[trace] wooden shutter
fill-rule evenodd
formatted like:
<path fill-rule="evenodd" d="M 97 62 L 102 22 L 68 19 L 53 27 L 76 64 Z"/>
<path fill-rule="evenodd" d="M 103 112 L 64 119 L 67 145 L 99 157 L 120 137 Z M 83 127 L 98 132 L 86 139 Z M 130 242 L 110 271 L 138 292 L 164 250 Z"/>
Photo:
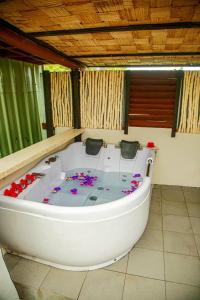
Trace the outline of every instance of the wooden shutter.
<path fill-rule="evenodd" d="M 148 127 L 172 128 L 176 91 L 176 71 L 137 71 L 132 73 L 131 78 L 130 90 L 129 107 L 129 126 Z"/>

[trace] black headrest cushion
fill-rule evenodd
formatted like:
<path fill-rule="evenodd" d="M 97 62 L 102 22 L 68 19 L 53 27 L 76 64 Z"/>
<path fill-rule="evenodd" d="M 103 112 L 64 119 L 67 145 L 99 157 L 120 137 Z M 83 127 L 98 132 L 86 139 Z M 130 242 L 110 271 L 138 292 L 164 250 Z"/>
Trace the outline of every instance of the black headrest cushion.
<path fill-rule="evenodd" d="M 96 155 L 98 154 L 100 150 L 103 145 L 103 139 L 97 139 L 87 138 L 86 141 L 86 153 L 89 155 Z"/>
<path fill-rule="evenodd" d="M 136 155 L 137 151 L 139 148 L 139 142 L 137 141 L 128 141 L 122 140 L 120 144 L 121 152 L 122 157 L 126 159 L 133 159 Z"/>

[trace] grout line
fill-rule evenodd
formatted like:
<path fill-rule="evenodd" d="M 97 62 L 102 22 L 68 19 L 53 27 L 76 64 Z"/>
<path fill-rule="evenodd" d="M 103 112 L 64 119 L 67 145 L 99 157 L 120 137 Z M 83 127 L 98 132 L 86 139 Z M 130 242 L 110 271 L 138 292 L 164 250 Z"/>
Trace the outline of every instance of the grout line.
<path fill-rule="evenodd" d="M 199 258 L 200 256 L 198 251 L 197 242 L 195 236 L 195 232 L 194 232 L 190 217 L 188 217 L 189 219 L 189 221 L 192 231 L 195 244 L 197 253 L 198 255 Z M 187 202 L 186 205 L 188 213 L 189 215 L 189 209 L 188 211 Z M 185 194 L 184 197 L 185 201 L 186 199 L 185 198 Z"/>
<path fill-rule="evenodd" d="M 164 253 L 167 253 L 180 255 L 186 256 L 199 258 L 198 257 L 198 255 L 192 255 L 181 253 L 174 252 L 168 251 L 164 251 Z"/>
<path fill-rule="evenodd" d="M 3 254 L 3 259 L 7 269 L 9 273 L 9 275 L 18 264 L 21 260 L 22 258 L 18 256 L 7 252 L 5 255 L 8 254 L 9 255 L 18 257 L 18 261 L 16 262 L 15 263 L 9 270 L 8 267 L 6 263 L 6 259 L 5 261 L 4 256 Z"/>
<path fill-rule="evenodd" d="M 165 232 L 166 231 L 175 232 L 176 233 L 189 234 L 193 234 L 193 232 L 183 232 L 170 230 L 164 230 L 166 229 L 162 230 Z M 188 218 L 187 216 L 186 218 Z"/>
<path fill-rule="evenodd" d="M 124 274 L 123 275 L 127 273 L 125 272 L 113 270 L 102 268 L 102 270 L 103 270 L 111 272 L 115 272 L 120 274 Z"/>
<path fill-rule="evenodd" d="M 160 281 L 164 282 L 165 280 L 164 279 L 160 279 L 151 277 L 144 276 L 136 274 L 127 273 L 126 275 L 139 277 L 142 278 L 150 279 L 158 281 Z"/>
<path fill-rule="evenodd" d="M 193 235 L 193 232 L 188 232 L 190 233 L 186 232 L 180 232 L 169 230 L 162 230 L 165 232 L 170 232 L 175 233 L 173 232 L 187 235 Z"/>
<path fill-rule="evenodd" d="M 181 282 L 167 280 L 154 278 L 150 277 L 141 276 L 141 275 L 127 273 L 126 275 L 138 277 L 148 279 L 159 281 L 166 282 L 167 284 L 167 282 L 179 284 L 188 286 L 195 287 L 199 288 L 199 285 L 194 285 Z"/>
<path fill-rule="evenodd" d="M 140 246 L 134 247 L 137 249 L 142 249 L 154 251 L 159 252 L 164 252 L 164 250 L 160 250 L 153 248 L 155 249 L 151 248 L 147 248 Z"/>
<path fill-rule="evenodd" d="M 167 300 L 167 291 L 166 284 L 166 280 L 164 281 L 165 291 L 165 299 Z"/>
<path fill-rule="evenodd" d="M 162 192 L 161 194 L 161 205 L 162 221 L 162 237 L 163 253 L 163 258 L 164 270 L 164 274 L 165 290 L 165 299 L 167 299 L 166 286 L 166 274 L 165 259 L 165 253 L 164 251 L 165 249 L 164 245 L 165 247 L 164 242 L 164 233 L 163 226 L 164 228 L 163 221 L 163 205 Z"/>
<path fill-rule="evenodd" d="M 187 254 L 174 252 L 170 251 L 160 250 L 149 248 L 139 247 L 135 247 L 138 249 L 142 249 L 149 250 L 157 252 L 163 252 L 163 254 L 167 253 L 180 255 L 192 257 L 196 257 L 196 258 L 200 255 L 194 255 L 190 254 L 192 255 Z M 115 272 L 120 272 L 118 271 L 117 271 Z"/>
<path fill-rule="evenodd" d="M 190 217 L 189 213 L 188 204 L 186 200 L 185 200 L 186 204 L 187 213 L 188 217 Z M 185 199 L 185 195 L 183 196 L 184 198 Z"/>
<path fill-rule="evenodd" d="M 49 267 L 49 269 L 47 273 L 41 282 L 41 283 L 38 288 L 39 291 L 43 283 L 47 277 L 50 272 L 52 268 L 51 266 L 45 265 Z"/>
<path fill-rule="evenodd" d="M 158 250 L 150 248 L 152 249 L 149 248 L 137 247 L 135 248 L 138 249 L 143 249 L 152 251 L 159 252 L 163 253 L 165 251 L 161 250 Z"/>
<path fill-rule="evenodd" d="M 200 234 L 195 233 L 197 234 L 194 233 L 195 244 L 196 244 L 198 256 L 200 260 L 200 251 L 198 251 L 197 241 L 196 240 L 196 236 L 199 235 L 200 237 Z"/>
<path fill-rule="evenodd" d="M 121 299 L 123 300 L 125 285 L 127 275 L 127 271 L 129 259 L 129 254 L 128 252 L 128 257 L 127 261 L 126 270 L 124 276 L 125 274 L 124 279 L 124 281 L 122 291 L 122 298 Z"/>
<path fill-rule="evenodd" d="M 169 216 L 169 215 L 181 217 L 188 217 L 188 215 L 184 215 L 169 213 L 171 214 L 167 213 L 169 214 L 163 214 L 163 216 Z M 166 231 L 166 230 L 165 229 L 165 231 Z"/>
<path fill-rule="evenodd" d="M 166 280 L 166 284 L 167 282 L 172 283 L 179 284 L 191 287 L 195 287 L 200 289 L 199 286 L 200 285 L 193 285 L 181 282 L 177 282 L 168 280 Z"/>
<path fill-rule="evenodd" d="M 199 216 L 194 216 L 190 215 L 188 207 L 188 204 L 193 204 L 191 205 L 195 204 L 200 206 L 200 203 L 196 203 L 192 202 L 194 203 L 188 202 L 190 203 L 186 202 L 186 206 L 188 211 L 188 216 L 191 217 L 196 218 L 200 218 L 200 214 Z"/>
<path fill-rule="evenodd" d="M 124 281 L 122 291 L 122 295 L 121 300 L 123 300 L 124 294 L 125 285 L 127 274 L 128 273 L 123 274 L 126 275 L 124 277 Z"/>
<path fill-rule="evenodd" d="M 130 252 L 134 249 L 133 248 L 135 249 L 135 244 L 129 253 L 128 252 L 128 257 L 127 262 L 126 269 L 125 273 L 127 273 L 129 261 Z"/>
<path fill-rule="evenodd" d="M 79 299 L 82 289 L 88 275 L 88 273 L 91 271 L 87 271 L 87 272 L 84 279 L 79 292 L 77 298 L 77 300 Z"/>

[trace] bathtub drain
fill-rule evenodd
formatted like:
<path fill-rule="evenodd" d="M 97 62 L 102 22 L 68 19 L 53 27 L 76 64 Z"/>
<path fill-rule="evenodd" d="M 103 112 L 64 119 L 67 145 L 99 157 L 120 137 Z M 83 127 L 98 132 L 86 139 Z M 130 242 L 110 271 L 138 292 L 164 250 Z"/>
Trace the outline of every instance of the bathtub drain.
<path fill-rule="evenodd" d="M 91 196 L 89 199 L 93 201 L 96 201 L 97 200 L 97 196 Z"/>

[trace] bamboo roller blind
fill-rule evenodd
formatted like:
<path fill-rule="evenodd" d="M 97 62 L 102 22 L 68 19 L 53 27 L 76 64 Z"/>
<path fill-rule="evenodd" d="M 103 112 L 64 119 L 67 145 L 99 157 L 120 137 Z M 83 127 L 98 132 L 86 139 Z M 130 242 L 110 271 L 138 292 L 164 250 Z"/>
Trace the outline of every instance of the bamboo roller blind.
<path fill-rule="evenodd" d="M 118 130 L 122 129 L 123 103 L 124 79 L 124 71 L 82 71 L 80 74 L 80 91 L 81 113 L 81 127 L 88 128 L 100 128 Z"/>
<path fill-rule="evenodd" d="M 52 72 L 51 75 L 51 101 L 52 105 L 53 121 L 54 127 L 72 127 L 73 125 L 72 114 L 72 92 L 71 79 L 70 72 Z"/>
<path fill-rule="evenodd" d="M 183 91 L 182 104 L 180 116 L 180 121 L 179 125 L 178 132 L 187 133 L 200 133 L 200 72 L 196 71 L 191 71 L 193 72 L 185 72 L 184 75 Z"/>

